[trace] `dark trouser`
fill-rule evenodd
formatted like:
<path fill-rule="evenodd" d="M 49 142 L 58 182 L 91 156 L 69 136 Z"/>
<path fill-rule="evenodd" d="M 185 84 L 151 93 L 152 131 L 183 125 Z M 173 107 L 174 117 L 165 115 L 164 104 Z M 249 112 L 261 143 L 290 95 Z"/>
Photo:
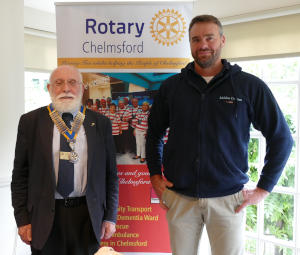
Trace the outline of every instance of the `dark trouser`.
<path fill-rule="evenodd" d="M 120 134 L 117 138 L 117 151 L 118 153 L 125 154 L 127 152 L 129 152 L 128 144 L 128 140 L 129 132 L 128 130 L 122 130 L 122 134 Z"/>
<path fill-rule="evenodd" d="M 76 201 L 70 205 L 65 206 L 64 200 L 56 200 L 55 209 L 55 214 L 54 223 L 49 237 L 45 245 L 42 250 L 37 250 L 31 247 L 32 255 L 92 255 L 97 252 L 99 248 L 99 244 L 97 241 L 93 230 L 86 203 L 84 196 L 79 201 Z"/>
<path fill-rule="evenodd" d="M 116 152 L 118 152 L 119 147 L 118 143 L 119 141 L 118 140 L 118 136 L 120 135 L 113 135 L 113 137 L 115 145 Z"/>
<path fill-rule="evenodd" d="M 129 152 L 134 153 L 136 156 L 136 139 L 134 135 L 133 136 L 134 128 L 130 126 L 129 127 L 128 138 L 128 142 Z"/>

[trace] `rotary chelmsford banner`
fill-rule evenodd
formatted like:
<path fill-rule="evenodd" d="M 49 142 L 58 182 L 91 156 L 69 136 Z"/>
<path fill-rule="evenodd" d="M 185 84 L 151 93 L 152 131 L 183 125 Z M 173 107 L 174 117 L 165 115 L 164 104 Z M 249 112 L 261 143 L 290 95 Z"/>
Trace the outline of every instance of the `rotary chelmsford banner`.
<path fill-rule="evenodd" d="M 120 252 L 127 252 L 139 254 L 150 253 L 170 253 L 169 236 L 167 222 L 165 218 L 165 211 L 160 208 L 158 199 L 151 185 L 146 163 L 145 144 L 146 139 L 149 113 L 156 91 L 165 79 L 178 72 L 190 61 L 190 55 L 188 35 L 188 25 L 192 17 L 192 2 L 154 2 L 106 3 L 56 3 L 58 65 L 73 65 L 81 70 L 86 89 L 83 98 L 83 102 L 88 108 L 106 116 L 112 121 L 112 132 L 116 146 L 120 192 L 117 225 L 117 230 L 111 239 L 102 241 L 101 246 L 110 246 Z M 167 142 L 168 132 L 166 132 L 163 142 Z"/>

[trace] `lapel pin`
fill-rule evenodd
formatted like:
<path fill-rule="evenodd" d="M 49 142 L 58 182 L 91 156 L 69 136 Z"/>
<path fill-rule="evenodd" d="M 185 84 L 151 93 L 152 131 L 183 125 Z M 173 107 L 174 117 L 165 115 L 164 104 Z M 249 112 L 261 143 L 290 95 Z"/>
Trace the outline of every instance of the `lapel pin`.
<path fill-rule="evenodd" d="M 95 123 L 93 121 L 90 125 L 91 127 L 95 126 Z"/>

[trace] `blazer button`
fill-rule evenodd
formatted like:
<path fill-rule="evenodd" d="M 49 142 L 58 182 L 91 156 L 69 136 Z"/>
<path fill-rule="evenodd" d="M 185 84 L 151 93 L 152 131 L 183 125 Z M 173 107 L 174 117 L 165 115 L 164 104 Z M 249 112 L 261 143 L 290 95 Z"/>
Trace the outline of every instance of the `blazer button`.
<path fill-rule="evenodd" d="M 55 212 L 55 208 L 52 208 L 51 211 L 53 214 Z"/>

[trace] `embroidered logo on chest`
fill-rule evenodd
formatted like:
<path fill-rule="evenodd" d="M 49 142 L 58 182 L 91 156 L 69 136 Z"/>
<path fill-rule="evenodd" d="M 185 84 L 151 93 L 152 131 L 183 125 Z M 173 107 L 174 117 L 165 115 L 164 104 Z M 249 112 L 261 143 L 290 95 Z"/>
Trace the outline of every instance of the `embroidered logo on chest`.
<path fill-rule="evenodd" d="M 221 96 L 217 99 L 220 100 L 222 102 L 229 104 L 234 104 L 235 101 L 240 102 L 244 101 L 240 98 L 231 96 Z"/>

